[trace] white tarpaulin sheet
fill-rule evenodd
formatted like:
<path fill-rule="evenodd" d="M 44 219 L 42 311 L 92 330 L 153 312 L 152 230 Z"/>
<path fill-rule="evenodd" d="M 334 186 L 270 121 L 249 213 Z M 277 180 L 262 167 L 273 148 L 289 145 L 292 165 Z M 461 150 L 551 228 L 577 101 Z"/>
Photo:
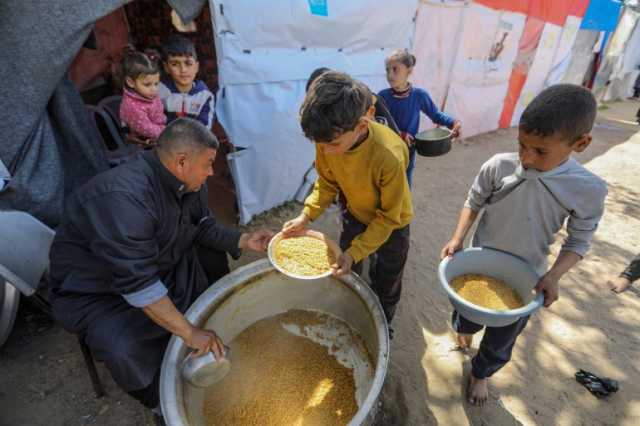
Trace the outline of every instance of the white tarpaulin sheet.
<path fill-rule="evenodd" d="M 562 27 L 546 22 L 544 27 L 535 55 L 532 65 L 528 72 L 527 79 L 524 85 L 514 111 L 511 122 L 513 126 L 517 125 L 524 110 L 534 97 L 544 88 L 546 79 L 553 66 L 555 53 L 560 41 L 562 34 Z"/>
<path fill-rule="evenodd" d="M 391 4 L 384 0 L 352 0 L 348 1 L 294 0 L 271 2 L 210 0 L 218 62 L 220 86 L 216 108 L 218 118 L 235 146 L 243 149 L 229 155 L 230 164 L 236 187 L 241 224 L 246 224 L 254 215 L 293 199 L 314 159 L 314 147 L 302 134 L 298 120 L 298 111 L 304 96 L 304 86 L 309 75 L 316 67 L 326 67 L 346 72 L 368 84 L 374 92 L 386 86 L 384 58 L 393 49 L 410 47 L 417 4 L 417 0 L 397 0 Z"/>
<path fill-rule="evenodd" d="M 629 8 L 625 8 L 623 12 L 613 35 L 608 45 L 604 58 L 596 76 L 593 89 L 599 99 L 605 100 L 610 100 L 622 96 L 628 83 L 624 81 L 625 77 L 624 64 L 625 49 L 627 49 L 627 44 L 632 37 L 638 18 L 638 13 Z"/>
<path fill-rule="evenodd" d="M 450 81 L 451 72 L 462 30 L 462 19 L 465 3 L 459 0 L 439 1 L 423 1 L 419 6 L 414 37 L 414 48 L 413 52 L 417 60 L 411 79 L 414 86 L 426 89 L 438 108 L 442 108 Z M 431 121 L 422 113 L 421 118 L 421 129 L 432 127 Z"/>
<path fill-rule="evenodd" d="M 446 102 L 445 111 L 462 120 L 464 136 L 469 136 L 497 129 L 509 83 L 513 63 L 518 51 L 518 44 L 524 28 L 525 15 L 517 13 L 496 10 L 472 3 L 463 12 L 463 31 L 452 72 L 452 79 Z"/>
<path fill-rule="evenodd" d="M 612 40 L 607 53 L 606 61 L 612 64 L 612 71 L 608 78 L 610 81 L 602 98 L 605 102 L 618 99 L 623 99 L 632 95 L 633 91 L 633 86 L 638 75 L 638 66 L 640 63 L 640 25 L 638 25 L 639 13 L 626 9 Z"/>
<path fill-rule="evenodd" d="M 594 47 L 600 35 L 598 31 L 586 30 L 580 30 L 576 37 L 574 45 L 571 51 L 571 57 L 569 66 L 562 80 L 563 83 L 568 83 L 580 85 L 584 82 L 587 72 L 594 58 Z"/>
<path fill-rule="evenodd" d="M 557 46 L 550 72 L 545 83 L 545 87 L 560 83 L 564 77 L 569 67 L 571 60 L 571 56 L 572 48 L 575 42 L 580 26 L 582 20 L 583 19 L 575 16 L 569 15 L 565 22 L 559 42 Z"/>

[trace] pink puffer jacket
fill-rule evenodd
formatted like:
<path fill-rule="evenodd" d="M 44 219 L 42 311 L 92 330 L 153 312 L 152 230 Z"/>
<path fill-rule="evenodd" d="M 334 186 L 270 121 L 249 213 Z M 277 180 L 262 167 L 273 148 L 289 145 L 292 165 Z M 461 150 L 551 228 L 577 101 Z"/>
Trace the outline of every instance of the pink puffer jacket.
<path fill-rule="evenodd" d="M 140 137 L 147 138 L 156 139 L 165 127 L 167 119 L 164 113 L 163 105 L 158 95 L 152 99 L 145 98 L 134 91 L 124 87 L 123 94 L 123 98 L 120 107 L 120 120 L 126 124 L 132 133 Z"/>

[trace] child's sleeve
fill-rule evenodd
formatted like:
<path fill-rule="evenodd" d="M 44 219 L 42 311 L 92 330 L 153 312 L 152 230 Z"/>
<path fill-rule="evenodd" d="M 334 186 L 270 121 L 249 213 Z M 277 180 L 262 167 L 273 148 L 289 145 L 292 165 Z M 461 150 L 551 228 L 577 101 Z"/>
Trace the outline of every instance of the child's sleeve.
<path fill-rule="evenodd" d="M 324 161 L 324 156 L 321 152 L 320 148 L 316 145 L 316 168 L 318 176 L 311 194 L 305 199 L 303 213 L 313 221 L 319 217 L 322 213 L 334 200 L 339 191 L 338 186 L 331 171 Z"/>
<path fill-rule="evenodd" d="M 572 211 L 567 221 L 567 236 L 561 248 L 561 251 L 571 251 L 584 258 L 590 247 L 590 243 L 601 219 L 604 213 L 604 203 L 607 193 L 606 185 L 603 181 L 600 185 L 595 185 L 586 191 L 590 196 L 590 201 L 578 210 Z"/>
<path fill-rule="evenodd" d="M 375 217 L 368 225 L 365 231 L 354 238 L 351 245 L 347 251 L 356 263 L 365 258 L 375 251 L 387 241 L 393 231 L 400 228 L 403 222 L 403 213 L 406 207 L 405 200 L 411 199 L 405 195 L 410 192 L 406 177 L 406 169 L 399 163 L 390 161 L 382 171 L 380 181 L 380 204 L 376 211 Z"/>
<path fill-rule="evenodd" d="M 465 206 L 476 212 L 480 211 L 486 203 L 493 191 L 497 165 L 497 158 L 494 156 L 483 164 L 469 191 Z"/>
<path fill-rule="evenodd" d="M 420 105 L 421 111 L 427 115 L 434 123 L 440 125 L 445 126 L 448 128 L 452 128 L 455 122 L 454 118 L 443 112 L 439 111 L 437 107 L 429 95 L 425 90 L 419 90 L 418 92 L 420 99 Z"/>
<path fill-rule="evenodd" d="M 211 129 L 214 119 L 214 107 L 215 109 L 214 101 L 214 97 L 211 93 L 209 97 L 205 102 L 205 103 L 201 109 L 197 119 L 199 121 L 208 128 Z"/>
<path fill-rule="evenodd" d="M 164 124 L 158 124 L 154 123 L 148 114 L 148 112 L 141 108 L 130 107 L 121 109 L 121 120 L 126 123 L 131 131 L 141 137 L 156 139 L 161 133 L 165 126 Z"/>
<path fill-rule="evenodd" d="M 158 97 L 154 103 L 153 107 L 151 111 L 150 119 L 157 125 L 166 126 L 167 118 L 164 112 L 164 107 L 162 102 Z"/>

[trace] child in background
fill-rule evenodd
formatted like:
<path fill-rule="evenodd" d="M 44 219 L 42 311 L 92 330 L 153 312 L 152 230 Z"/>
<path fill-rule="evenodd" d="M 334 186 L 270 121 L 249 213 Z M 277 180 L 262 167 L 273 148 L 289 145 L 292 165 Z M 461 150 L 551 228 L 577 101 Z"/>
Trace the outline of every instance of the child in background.
<path fill-rule="evenodd" d="M 393 52 L 385 61 L 387 79 L 391 88 L 379 91 L 379 96 L 383 99 L 400 131 L 402 137 L 409 146 L 410 158 L 407 174 L 409 185 L 412 186 L 412 176 L 415 165 L 416 148 L 413 144 L 413 140 L 419 128 L 420 112 L 425 114 L 436 124 L 444 126 L 454 131 L 454 137 L 460 136 L 461 123 L 438 109 L 426 91 L 420 88 L 414 88 L 408 80 L 416 62 L 416 57 L 407 51 L 399 49 Z"/>
<path fill-rule="evenodd" d="M 167 120 L 163 110 L 163 105 L 158 95 L 160 75 L 157 62 L 144 53 L 135 51 L 127 53 L 124 59 L 123 64 L 125 79 L 123 91 L 123 96 L 119 111 L 120 119 L 126 126 L 134 137 L 149 143 L 157 138 L 165 127 Z"/>
<path fill-rule="evenodd" d="M 541 277 L 534 290 L 544 294 L 544 306 L 548 307 L 558 299 L 558 280 L 587 254 L 594 233 L 603 214 L 607 187 L 603 180 L 586 169 L 571 157 L 572 152 L 583 152 L 591 142 L 591 131 L 596 115 L 596 101 L 590 91 L 580 86 L 563 84 L 544 89 L 527 107 L 520 118 L 519 133 L 519 153 L 497 154 L 483 165 L 470 190 L 453 236 L 442 250 L 441 257 L 450 256 L 462 248 L 464 239 L 482 208 L 484 213 L 474 234 L 472 245 L 492 248 L 511 253 L 527 261 Z M 486 327 L 478 352 L 472 359 L 472 369 L 468 385 L 468 399 L 472 404 L 483 405 L 488 397 L 488 378 L 500 369 L 510 360 L 515 341 L 526 325 L 529 317 L 523 317 L 513 324 L 503 327 Z M 473 335 L 484 327 L 470 321 L 454 311 L 452 320 L 460 348 L 465 350 L 470 346 Z M 552 267 L 548 268 L 547 258 L 556 235 L 566 223 L 568 235 Z"/>
<path fill-rule="evenodd" d="M 212 128 L 214 117 L 214 96 L 205 83 L 200 80 L 196 80 L 196 76 L 199 70 L 199 64 L 193 43 L 183 35 L 172 34 L 161 48 L 164 69 L 169 78 L 163 80 L 160 86 L 160 97 L 164 105 L 164 108 L 170 122 L 178 117 L 188 117 L 199 121 L 208 128 Z"/>

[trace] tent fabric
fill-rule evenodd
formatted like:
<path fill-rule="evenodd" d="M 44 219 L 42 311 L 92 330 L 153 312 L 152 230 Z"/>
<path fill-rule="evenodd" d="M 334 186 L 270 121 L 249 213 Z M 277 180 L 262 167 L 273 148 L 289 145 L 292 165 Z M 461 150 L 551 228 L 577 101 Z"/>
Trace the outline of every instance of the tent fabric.
<path fill-rule="evenodd" d="M 520 44 L 520 51 L 514 65 L 514 75 L 510 79 L 510 84 L 500 118 L 500 127 L 508 127 L 519 122 L 520 116 L 528 104 L 538 92 L 549 85 L 561 82 L 569 66 L 571 58 L 571 50 L 579 29 L 582 17 L 588 6 L 588 0 L 568 0 L 556 1 L 544 0 L 536 1 L 532 0 L 523 37 Z"/>
<path fill-rule="evenodd" d="M 414 47 L 413 52 L 417 59 L 411 78 L 414 86 L 426 89 L 437 106 L 442 109 L 445 102 L 450 82 L 451 73 L 462 28 L 462 17 L 466 6 L 464 2 L 455 0 L 447 2 L 429 2 L 423 1 L 418 8 L 416 23 L 416 29 L 413 42 Z M 431 121 L 422 114 L 420 128 L 424 129 L 432 126 Z"/>
<path fill-rule="evenodd" d="M 599 94 L 602 93 L 602 100 L 607 101 L 626 98 L 632 94 L 634 84 L 638 74 L 638 65 L 640 65 L 640 26 L 638 22 L 640 14 L 627 7 L 623 12 L 618 26 L 612 38 L 604 60 L 603 71 L 598 75 L 599 85 Z M 603 79 L 607 76 L 607 86 L 603 87 Z"/>
<path fill-rule="evenodd" d="M 530 8 L 530 3 L 536 0 L 476 0 L 475 3 L 482 5 L 495 10 L 501 10 L 513 12 L 518 13 L 527 14 Z"/>
<path fill-rule="evenodd" d="M 619 0 L 590 0 L 589 4 L 581 24 L 581 29 L 587 30 L 604 31 L 613 31 L 616 27 L 623 2 Z"/>
<path fill-rule="evenodd" d="M 546 23 L 542 32 L 533 62 L 528 72 L 527 79 L 523 87 L 515 107 L 511 125 L 517 125 L 521 115 L 525 108 L 537 94 L 544 88 L 546 79 L 553 66 L 553 62 L 556 49 L 559 45 L 562 33 L 562 27 L 554 24 Z"/>
<path fill-rule="evenodd" d="M 13 177 L 0 194 L 0 209 L 16 209 L 29 212 L 51 227 L 56 226 L 60 218 L 65 190 L 76 186 L 108 166 L 99 142 L 91 137 L 91 128 L 82 101 L 70 80 L 66 77 L 67 69 L 90 32 L 94 22 L 122 5 L 124 1 L 112 0 L 98 0 L 90 2 L 71 0 L 64 2 L 7 0 L 0 6 L 0 38 L 4 56 L 12 59 L 0 62 L 0 74 L 3 84 L 0 90 L 1 97 L 11 103 L 11 107 L 0 110 L 0 131 L 4 136 L 0 151 L 0 158 Z"/>
<path fill-rule="evenodd" d="M 533 17 L 528 17 L 519 43 L 518 53 L 514 62 L 512 74 L 510 77 L 508 89 L 505 98 L 499 122 L 499 128 L 506 128 L 511 126 L 511 121 L 523 88 L 526 82 L 529 71 L 533 63 L 535 56 L 545 24 L 541 19 Z"/>
<path fill-rule="evenodd" d="M 399 0 L 391 6 L 384 0 L 361 0 L 345 2 L 327 2 L 326 15 L 311 7 L 311 3 L 291 0 L 267 3 L 244 0 L 225 1 L 210 0 L 218 61 L 220 87 L 217 95 L 216 114 L 238 151 L 227 156 L 236 188 L 241 224 L 246 224 L 255 215 L 293 199 L 301 186 L 314 158 L 314 147 L 302 134 L 298 118 L 307 78 L 314 69 L 320 66 L 347 72 L 370 86 L 374 92 L 386 86 L 384 63 L 385 56 L 393 49 L 411 46 L 417 2 L 413 0 Z"/>
<path fill-rule="evenodd" d="M 128 31 L 124 8 L 119 8 L 99 20 L 95 23 L 93 31 L 96 42 L 96 48 L 90 48 L 82 47 L 76 56 L 69 69 L 69 74 L 79 91 L 85 90 L 98 78 L 115 70 L 115 67 L 121 63 L 123 50 L 128 42 Z"/>
<path fill-rule="evenodd" d="M 594 58 L 594 51 L 595 45 L 599 37 L 600 33 L 596 31 L 586 30 L 579 30 L 570 54 L 570 62 L 562 80 L 563 83 L 567 83 L 581 85 L 585 82 L 587 72 Z"/>
<path fill-rule="evenodd" d="M 464 29 L 455 59 L 455 64 L 452 71 L 452 79 L 444 110 L 463 122 L 465 137 L 496 129 L 498 125 L 512 70 L 512 65 L 517 55 L 519 43 L 524 27 L 526 17 L 521 13 L 495 10 L 478 4 L 470 4 L 464 11 L 462 28 Z M 504 46 L 497 58 L 491 58 L 491 54 L 498 45 Z M 418 28 L 416 34 L 425 29 Z"/>
<path fill-rule="evenodd" d="M 545 83 L 545 87 L 560 83 L 568 69 L 571 59 L 571 52 L 577 36 L 581 22 L 581 18 L 569 15 L 566 20 L 559 42 L 557 46 L 552 64 L 549 74 Z"/>
<path fill-rule="evenodd" d="M 183 22 L 186 23 L 193 21 L 199 16 L 203 8 L 207 4 L 207 0 L 166 0 L 170 5 L 176 12 Z"/>

